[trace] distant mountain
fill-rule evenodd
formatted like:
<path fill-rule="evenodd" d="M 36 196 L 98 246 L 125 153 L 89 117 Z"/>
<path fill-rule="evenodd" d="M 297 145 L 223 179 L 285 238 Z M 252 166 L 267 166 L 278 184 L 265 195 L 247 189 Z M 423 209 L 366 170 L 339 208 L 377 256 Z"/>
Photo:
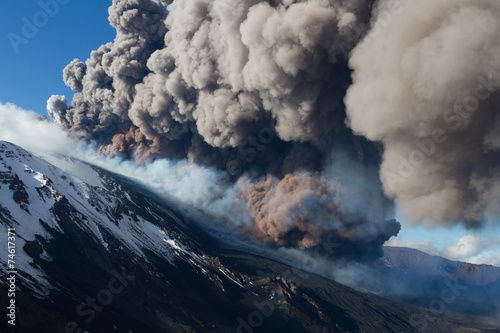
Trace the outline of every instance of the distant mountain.
<path fill-rule="evenodd" d="M 122 332 L 126 333 L 185 332 L 421 332 L 496 332 L 482 318 L 449 314 L 434 315 L 422 312 L 415 306 L 362 293 L 333 281 L 248 253 L 229 249 L 167 202 L 131 180 L 73 159 L 59 156 L 38 157 L 11 143 L 0 142 L 0 223 L 4 232 L 0 239 L 0 249 L 8 249 L 7 230 L 13 228 L 16 247 L 12 265 L 1 270 L 0 282 L 1 306 L 5 309 L 15 300 L 15 326 L 9 325 L 4 317 L 0 322 L 0 332 Z M 400 264 L 405 260 L 402 255 L 390 257 L 391 266 L 381 265 L 385 269 L 406 274 L 411 259 L 405 267 Z M 8 296 L 11 280 L 9 270 L 15 270 L 15 297 Z"/>
<path fill-rule="evenodd" d="M 386 265 L 407 272 L 417 271 L 421 274 L 434 275 L 438 275 L 450 278 L 456 278 L 463 282 L 476 285 L 488 285 L 500 280 L 500 268 L 489 265 L 478 265 L 458 261 L 454 261 L 440 257 L 431 255 L 415 249 L 396 247 L 390 247 L 386 246 L 384 249 L 384 258 Z"/>
<path fill-rule="evenodd" d="M 386 282 L 378 294 L 388 297 L 407 301 L 422 306 L 427 306 L 435 299 L 441 299 L 444 294 L 454 301 L 446 302 L 446 310 L 451 311 L 457 311 L 466 313 L 488 315 L 500 317 L 500 268 L 489 265 L 478 265 L 449 260 L 441 257 L 430 255 L 418 250 L 407 248 L 385 246 L 381 263 L 377 268 L 377 274 Z M 454 290 L 454 294 L 446 294 L 449 289 Z"/>

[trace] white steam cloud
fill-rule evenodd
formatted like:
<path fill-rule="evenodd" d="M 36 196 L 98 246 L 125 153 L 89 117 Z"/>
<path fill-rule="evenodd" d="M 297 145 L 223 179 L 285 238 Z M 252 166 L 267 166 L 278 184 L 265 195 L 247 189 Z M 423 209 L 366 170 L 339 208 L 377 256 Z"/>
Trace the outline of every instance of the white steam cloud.
<path fill-rule="evenodd" d="M 55 123 L 48 120 L 31 111 L 27 111 L 11 103 L 0 103 L 0 140 L 7 141 L 18 145 L 30 151 L 44 153 L 50 152 L 55 153 L 66 154 L 70 153 L 79 145 L 77 141 L 68 137 L 68 133 L 62 128 Z"/>

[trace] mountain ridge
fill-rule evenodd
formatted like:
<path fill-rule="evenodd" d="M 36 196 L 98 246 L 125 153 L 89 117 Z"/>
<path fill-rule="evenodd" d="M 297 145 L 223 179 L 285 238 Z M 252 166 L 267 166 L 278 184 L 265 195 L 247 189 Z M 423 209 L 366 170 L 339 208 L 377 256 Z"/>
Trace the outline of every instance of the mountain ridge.
<path fill-rule="evenodd" d="M 448 259 L 440 256 L 429 254 L 423 251 L 416 249 L 400 247 L 386 246 L 384 248 L 384 259 L 389 260 L 391 265 L 397 263 L 395 266 L 401 269 L 423 269 L 427 266 L 440 265 L 446 265 L 454 268 L 459 279 L 473 283 L 480 284 L 487 284 L 500 279 L 500 267 L 487 264 L 473 264 L 465 262 Z M 399 257 L 395 254 L 398 252 L 404 252 L 404 255 Z M 405 262 L 401 261 L 401 259 L 407 260 Z M 447 273 L 446 269 L 443 273 Z M 453 272 L 447 272 L 451 274 Z"/>

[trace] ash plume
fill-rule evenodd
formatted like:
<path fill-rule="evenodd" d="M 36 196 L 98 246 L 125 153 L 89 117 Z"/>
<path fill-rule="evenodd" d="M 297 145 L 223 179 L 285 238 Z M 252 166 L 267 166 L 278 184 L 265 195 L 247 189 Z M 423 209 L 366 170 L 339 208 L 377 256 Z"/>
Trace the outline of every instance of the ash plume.
<path fill-rule="evenodd" d="M 378 176 L 379 148 L 365 139 L 354 135 L 345 125 L 344 95 L 351 81 L 348 63 L 349 54 L 369 28 L 373 0 L 281 0 L 182 0 L 157 2 L 152 0 L 115 0 L 109 10 L 111 24 L 117 31 L 115 40 L 93 51 L 86 62 L 75 59 L 63 70 L 64 82 L 76 92 L 69 108 L 61 110 L 61 98 L 52 97 L 51 113 L 65 119 L 59 123 L 73 131 L 85 133 L 98 144 L 100 153 L 142 163 L 130 172 L 150 181 L 152 185 L 214 216 L 228 227 L 280 246 L 310 249 L 332 239 L 345 247 L 335 255 L 361 260 L 370 259 L 379 255 L 382 244 L 399 231 L 399 223 L 390 219 L 394 214 L 392 202 L 385 197 Z"/>
<path fill-rule="evenodd" d="M 114 42 L 103 45 L 91 53 L 90 58 L 84 63 L 76 58 L 63 70 L 64 82 L 71 88 L 77 91 L 67 112 L 66 117 L 70 127 L 79 130 L 91 132 L 98 132 L 108 128 L 113 124 L 127 121 L 127 116 L 135 91 L 135 85 L 141 82 L 145 75 L 149 72 L 146 63 L 152 52 L 163 46 L 163 37 L 166 31 L 163 21 L 165 17 L 163 5 L 152 0 L 130 0 L 128 1 L 114 1 L 109 10 L 109 22 L 118 31 Z"/>
<path fill-rule="evenodd" d="M 276 119 L 275 131 L 283 141 L 311 142 L 321 146 L 332 127 L 342 125 L 342 94 L 331 93 L 332 82 L 345 80 L 345 74 L 335 64 L 345 62 L 349 52 L 361 36 L 360 31 L 366 31 L 372 1 L 249 1 L 205 0 L 175 1 L 169 6 L 167 16 L 163 6 L 152 0 L 135 1 L 114 1 L 109 11 L 111 24 L 118 31 L 115 41 L 102 46 L 84 63 L 76 58 L 64 70 L 64 83 L 78 92 L 68 110 L 67 119 L 72 127 L 91 132 L 97 132 L 109 126 L 109 122 L 131 122 L 150 140 L 158 136 L 174 141 L 187 132 L 201 135 L 204 141 L 215 147 L 237 147 L 250 135 L 256 132 L 271 119 Z"/>
<path fill-rule="evenodd" d="M 349 124 L 354 131 L 370 140 L 383 142 L 384 150 L 380 174 L 386 194 L 395 201 L 408 221 L 425 223 L 430 226 L 462 222 L 468 227 L 479 227 L 486 218 L 499 215 L 500 182 L 499 155 L 500 105 L 500 52 L 499 27 L 500 3 L 488 0 L 472 1 L 467 0 L 438 2 L 426 0 L 404 2 L 392 16 L 388 27 L 371 31 L 354 50 L 350 59 L 350 65 L 353 70 L 353 84 L 349 89 L 345 100 Z M 372 25 L 387 23 L 387 15 L 378 15 L 376 10 Z M 381 1 L 381 7 L 389 2 Z"/>

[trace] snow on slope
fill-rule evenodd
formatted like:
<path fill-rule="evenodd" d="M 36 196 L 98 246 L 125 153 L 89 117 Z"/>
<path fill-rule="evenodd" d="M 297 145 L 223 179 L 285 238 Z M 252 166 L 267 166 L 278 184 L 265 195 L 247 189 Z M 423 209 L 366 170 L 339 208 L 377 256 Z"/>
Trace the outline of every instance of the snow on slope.
<path fill-rule="evenodd" d="M 13 144 L 0 141 L 0 222 L 6 236 L 8 227 L 14 227 L 17 235 L 16 246 L 16 268 L 24 283 L 39 297 L 47 297 L 51 289 L 56 287 L 51 284 L 40 267 L 23 249 L 27 242 L 33 241 L 38 237 L 50 240 L 52 236 L 48 229 L 63 233 L 60 223 L 54 213 L 54 206 L 57 202 L 66 201 L 77 211 L 73 214 L 75 223 L 110 251 L 109 244 L 111 234 L 113 244 L 125 247 L 136 256 L 136 261 L 148 262 L 145 250 L 150 251 L 175 265 L 175 258 L 180 256 L 189 261 L 195 260 L 200 265 L 203 261 L 202 256 L 191 252 L 187 247 L 172 239 L 162 229 L 139 216 L 115 213 L 120 202 L 105 188 L 104 181 L 95 169 L 77 160 L 54 155 L 38 157 Z M 7 249 L 7 237 L 0 237 L 0 248 Z M 41 260 L 52 260 L 45 251 L 40 256 Z M 6 274 L 3 269 L 0 275 Z M 1 284 L 5 280 L 2 275 Z"/>

